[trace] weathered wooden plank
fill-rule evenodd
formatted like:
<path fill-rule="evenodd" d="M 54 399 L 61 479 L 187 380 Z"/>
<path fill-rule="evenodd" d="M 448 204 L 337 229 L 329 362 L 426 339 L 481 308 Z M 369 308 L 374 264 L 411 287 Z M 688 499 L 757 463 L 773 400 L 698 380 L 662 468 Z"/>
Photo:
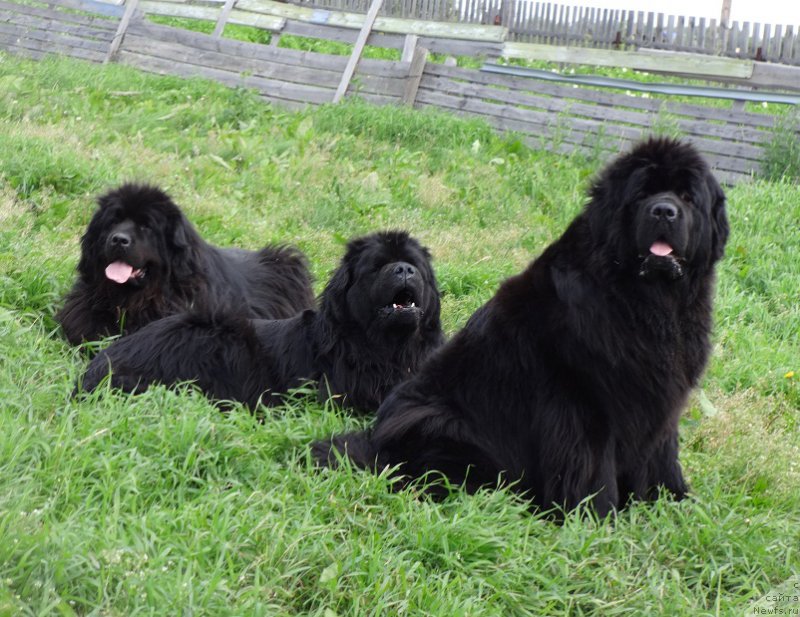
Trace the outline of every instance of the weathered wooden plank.
<path fill-rule="evenodd" d="M 202 50 L 223 53 L 231 56 L 231 62 L 235 63 L 238 57 L 264 60 L 293 66 L 336 71 L 341 75 L 347 61 L 347 57 L 285 48 L 277 48 L 248 42 L 229 39 L 215 39 L 207 34 L 185 31 L 153 24 L 137 24 L 129 30 L 138 35 L 160 41 L 178 43 Z M 370 59 L 363 59 L 359 66 L 362 73 L 385 77 L 404 79 L 407 75 L 407 66 L 399 62 L 393 62 Z"/>
<path fill-rule="evenodd" d="M 744 125 L 770 127 L 774 126 L 775 120 L 771 115 L 711 108 L 701 105 L 667 102 L 650 98 L 630 97 L 621 94 L 562 86 L 552 83 L 541 82 L 524 77 L 495 74 L 456 67 L 450 67 L 439 64 L 428 63 L 425 70 L 426 74 L 450 77 L 455 79 L 525 91 L 534 91 L 552 96 L 585 101 L 607 105 L 611 107 L 620 106 L 649 110 L 657 112 L 663 108 L 671 113 L 713 121 L 727 120 L 732 123 L 738 122 Z"/>
<path fill-rule="evenodd" d="M 197 78 L 210 79 L 232 87 L 252 88 L 273 97 L 282 98 L 289 100 L 319 104 L 329 102 L 333 90 L 314 86 L 296 84 L 241 74 L 214 68 L 180 64 L 173 61 L 128 51 L 124 47 L 118 54 L 119 62 L 150 72 L 187 78 Z"/>
<path fill-rule="evenodd" d="M 16 44 L 16 40 L 12 37 L 7 39 L 5 34 L 0 33 L 0 50 L 15 55 L 37 60 L 45 58 L 51 55 L 51 52 L 30 49 Z"/>
<path fill-rule="evenodd" d="M 23 40 L 37 41 L 43 44 L 42 49 L 46 51 L 49 43 L 54 49 L 63 52 L 72 49 L 80 49 L 105 54 L 107 46 L 104 41 L 88 38 L 83 38 L 64 32 L 42 29 L 24 28 L 11 23 L 0 23 L 0 31 L 7 35 Z M 94 59 L 93 53 L 90 58 Z"/>
<path fill-rule="evenodd" d="M 780 59 L 783 61 L 790 61 L 792 56 L 792 36 L 793 28 L 790 24 L 786 29 L 782 42 L 781 47 Z"/>
<path fill-rule="evenodd" d="M 664 109 L 629 109 L 621 105 L 613 106 L 586 103 L 559 97 L 545 96 L 461 81 L 425 74 L 420 85 L 426 89 L 450 94 L 496 101 L 528 108 L 538 109 L 557 114 L 567 114 L 602 121 L 644 126 L 650 126 L 653 116 L 662 117 L 666 114 L 673 116 L 675 127 L 687 134 L 741 142 L 756 145 L 759 151 L 752 150 L 750 158 L 760 156 L 760 149 L 766 138 L 763 130 L 738 124 L 727 124 L 705 121 L 672 114 Z M 719 120 L 725 120 L 725 113 L 719 113 Z"/>
<path fill-rule="evenodd" d="M 406 62 L 410 63 L 414 56 L 414 52 L 418 45 L 419 36 L 415 35 L 405 35 L 404 40 L 401 56 L 401 62 Z"/>
<path fill-rule="evenodd" d="M 534 133 L 544 127 L 559 127 L 565 134 L 565 138 L 582 140 L 582 134 L 601 132 L 610 136 L 622 136 L 632 140 L 637 139 L 643 134 L 642 129 L 618 125 L 612 125 L 606 126 L 599 122 L 582 119 L 560 117 L 556 115 L 524 109 L 512 106 L 492 104 L 482 100 L 449 95 L 444 93 L 420 88 L 417 96 L 419 101 L 425 103 L 432 103 L 446 109 L 458 109 L 489 118 L 494 117 L 501 118 L 505 121 L 514 120 L 522 125 L 527 122 L 532 127 L 524 132 Z M 561 127 L 561 123 L 566 123 L 567 127 Z"/>
<path fill-rule="evenodd" d="M 736 57 L 750 57 L 748 48 L 750 27 L 750 22 L 744 22 L 740 31 L 735 52 Z"/>
<path fill-rule="evenodd" d="M 165 16 L 197 19 L 209 21 L 216 21 L 219 11 L 216 7 L 185 4 L 154 0 L 141 0 L 141 9 L 147 13 Z M 270 31 L 280 31 L 285 24 L 285 19 L 277 16 L 254 13 L 233 8 L 228 15 L 227 23 L 250 26 Z"/>
<path fill-rule="evenodd" d="M 406 83 L 402 97 L 402 101 L 404 105 L 413 106 L 428 57 L 428 49 L 417 47 L 413 50 L 408 79 Z"/>
<path fill-rule="evenodd" d="M 8 12 L 10 18 L 18 14 L 34 16 L 55 21 L 62 23 L 72 23 L 95 27 L 99 29 L 107 29 L 112 32 L 116 30 L 117 26 L 117 21 L 95 16 L 91 16 L 52 10 L 28 5 L 14 3 L 10 2 L 0 1 L 0 9 Z"/>
<path fill-rule="evenodd" d="M 18 35 L 3 28 L 0 32 L 0 47 L 11 51 L 14 49 L 22 49 L 46 55 L 62 55 L 87 60 L 94 62 L 101 62 L 105 56 L 105 51 L 99 51 L 83 47 L 61 43 L 51 40 L 45 40 L 32 38 Z"/>
<path fill-rule="evenodd" d="M 752 80 L 763 88 L 773 88 L 785 90 L 800 91 L 800 67 L 767 63 L 756 63 Z"/>
<path fill-rule="evenodd" d="M 525 115 L 517 113 L 506 114 L 482 103 L 420 89 L 418 96 L 418 107 L 428 106 L 447 109 L 454 113 L 463 114 L 481 118 L 494 127 L 506 131 L 513 131 L 545 139 L 554 138 L 571 145 L 583 146 L 588 143 L 594 143 L 602 149 L 620 150 L 625 149 L 633 143 L 653 132 L 649 129 L 643 128 L 639 130 L 613 126 L 604 126 L 600 123 L 575 123 L 569 118 L 532 114 Z M 708 146 L 715 147 L 713 140 L 691 139 L 712 165 L 736 176 L 747 175 L 758 169 L 758 161 L 750 161 L 728 154 L 709 151 Z"/>
<path fill-rule="evenodd" d="M 486 63 L 480 71 L 520 76 L 544 81 L 568 83 L 575 86 L 594 87 L 603 87 L 649 94 L 690 96 L 715 99 L 724 99 L 738 101 L 762 102 L 800 105 L 800 97 L 789 93 L 745 90 L 705 86 L 698 86 L 669 83 L 643 83 L 638 81 L 588 75 L 563 75 L 539 69 L 533 69 Z"/>
<path fill-rule="evenodd" d="M 331 89 L 331 96 L 339 81 L 340 71 L 323 70 L 300 66 L 292 66 L 244 58 L 236 58 L 213 51 L 199 50 L 179 44 L 143 38 L 131 32 L 124 45 L 124 49 L 133 53 L 173 61 L 179 64 L 213 68 L 234 73 L 248 73 L 255 76 L 298 84 L 310 84 Z M 359 78 L 359 91 L 398 97 L 403 93 L 406 79 L 393 79 L 363 74 Z"/>
<path fill-rule="evenodd" d="M 107 63 L 113 60 L 123 40 L 130 23 L 137 11 L 139 0 L 127 0 L 123 16 L 119 23 L 117 30 L 111 42 L 105 61 Z"/>
<path fill-rule="evenodd" d="M 347 90 L 366 43 L 368 37 L 377 17 L 378 12 L 383 3 L 383 0 L 372 0 L 372 3 L 364 21 L 350 57 L 346 65 L 339 84 L 333 98 L 333 103 L 339 103 L 344 96 Z"/>
<path fill-rule="evenodd" d="M 222 36 L 226 24 L 236 0 L 225 0 L 223 7 L 219 13 L 212 35 L 217 38 Z"/>
<path fill-rule="evenodd" d="M 538 114 L 532 107 L 537 107 L 553 116 L 563 115 L 570 118 L 570 122 L 575 122 L 581 119 L 588 119 L 614 132 L 616 124 L 651 129 L 654 119 L 664 117 L 662 113 L 645 113 L 603 108 L 599 106 L 586 105 L 554 100 L 548 103 L 546 99 L 502 90 L 477 87 L 453 82 L 447 83 L 443 81 L 426 77 L 422 83 L 422 88 L 439 92 L 487 102 L 502 102 L 503 106 L 518 108 L 524 104 L 526 110 Z M 672 118 L 670 123 L 687 135 L 694 136 L 704 143 L 708 142 L 707 150 L 714 152 L 727 152 L 729 148 L 727 141 L 707 139 L 713 137 L 736 140 L 738 127 L 712 126 L 703 122 Z M 738 157 L 754 160 L 761 160 L 763 153 L 764 134 L 754 129 L 750 131 L 749 140 L 737 139 L 739 146 Z"/>
<path fill-rule="evenodd" d="M 600 66 L 624 67 L 648 71 L 671 72 L 701 76 L 721 76 L 748 79 L 753 73 L 753 62 L 721 57 L 712 57 L 674 53 L 656 52 L 644 50 L 634 51 L 620 51 L 526 43 L 506 42 L 503 47 L 503 56 L 507 58 L 515 58 Z"/>
<path fill-rule="evenodd" d="M 706 18 L 700 18 L 697 30 L 697 37 L 696 44 L 699 50 L 706 50 Z"/>
<path fill-rule="evenodd" d="M 476 56 L 499 57 L 502 50 L 502 45 L 498 43 L 485 43 L 462 40 L 427 37 L 418 37 L 418 45 L 427 48 L 433 53 L 437 53 L 461 56 Z M 358 33 L 352 29 L 294 21 L 288 21 L 282 31 L 286 34 L 350 43 L 354 43 Z M 402 49 L 405 37 L 414 35 L 386 34 L 373 31 L 367 41 L 367 45 L 386 48 Z"/>
<path fill-rule="evenodd" d="M 113 31 L 105 28 L 97 28 L 93 26 L 69 23 L 64 23 L 51 19 L 36 16 L 20 14 L 11 14 L 0 9 L 0 22 L 6 22 L 21 28 L 34 29 L 63 33 L 79 38 L 95 39 L 103 43 L 106 49 L 113 36 Z"/>
<path fill-rule="evenodd" d="M 429 36 L 487 42 L 502 42 L 506 35 L 506 28 L 501 26 L 457 23 L 441 23 L 385 17 L 379 17 L 375 20 L 374 29 L 383 32 Z M 245 10 L 284 18 L 314 23 L 313 9 L 270 0 L 238 0 L 237 9 Z M 331 11 L 325 23 L 338 26 L 360 29 L 366 17 L 362 14 Z"/>

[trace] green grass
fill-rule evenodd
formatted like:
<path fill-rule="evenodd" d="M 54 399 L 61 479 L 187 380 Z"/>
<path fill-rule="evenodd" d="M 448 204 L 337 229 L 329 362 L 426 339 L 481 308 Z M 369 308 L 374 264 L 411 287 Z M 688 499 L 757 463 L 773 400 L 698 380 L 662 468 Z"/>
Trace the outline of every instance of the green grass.
<path fill-rule="evenodd" d="M 36 63 L 0 56 L 0 615 L 568 615 L 742 615 L 749 604 L 800 570 L 800 364 L 799 188 L 785 179 L 739 186 L 728 191 L 732 234 L 719 274 L 714 352 L 706 378 L 683 418 L 681 459 L 694 492 L 690 500 L 635 505 L 610 523 L 573 513 L 560 527 L 534 514 L 506 491 L 453 495 L 440 504 L 408 492 L 392 493 L 386 478 L 355 471 L 316 472 L 307 457 L 310 441 L 363 423 L 301 394 L 259 423 L 241 409 L 223 416 L 195 391 L 155 389 L 135 398 L 103 390 L 83 401 L 69 396 L 87 360 L 63 342 L 52 316 L 73 278 L 80 236 L 93 211 L 95 195 L 127 179 L 147 180 L 166 187 L 210 242 L 253 248 L 271 241 L 294 242 L 308 253 L 320 290 L 349 236 L 381 228 L 406 228 L 431 248 L 443 293 L 443 321 L 448 332 L 456 331 L 506 276 L 518 271 L 559 234 L 581 206 L 597 162 L 533 151 L 512 138 L 498 138 L 485 125 L 438 114 L 372 107 L 358 102 L 292 114 L 263 104 L 255 95 L 200 81 L 151 76 L 126 68 L 55 59 Z"/>

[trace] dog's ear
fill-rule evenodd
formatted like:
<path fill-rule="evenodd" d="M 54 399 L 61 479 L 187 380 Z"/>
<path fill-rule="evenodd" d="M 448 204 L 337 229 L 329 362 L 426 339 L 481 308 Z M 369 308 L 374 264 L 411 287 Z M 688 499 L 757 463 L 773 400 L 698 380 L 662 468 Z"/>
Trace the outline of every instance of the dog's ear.
<path fill-rule="evenodd" d="M 167 252 L 170 256 L 168 265 L 173 276 L 184 278 L 194 274 L 197 266 L 197 249 L 201 241 L 199 236 L 188 221 L 181 213 L 169 221 L 169 227 L 165 239 L 170 246 Z"/>
<path fill-rule="evenodd" d="M 179 220 L 175 221 L 171 241 L 174 248 L 180 251 L 186 250 L 189 246 L 190 242 L 186 227 L 186 220 Z"/>
<path fill-rule="evenodd" d="M 354 265 L 358 263 L 359 256 L 369 244 L 369 240 L 364 237 L 359 237 L 348 242 L 345 253 L 339 264 L 322 293 L 319 304 L 321 312 L 332 322 L 341 323 L 348 321 L 351 316 L 347 304 L 347 292 L 352 283 Z"/>
<path fill-rule="evenodd" d="M 327 320 L 332 323 L 341 323 L 347 320 L 348 315 L 347 302 L 347 291 L 351 283 L 351 274 L 346 255 L 329 280 L 321 295 L 319 304 L 321 313 L 326 316 Z"/>
<path fill-rule="evenodd" d="M 635 199 L 641 192 L 651 171 L 651 166 L 627 155 L 608 168 L 596 179 L 590 189 L 590 201 L 585 208 L 585 215 L 588 221 L 592 241 L 602 245 L 608 245 L 615 252 L 624 234 L 622 227 L 624 218 L 621 214 L 626 204 Z"/>
<path fill-rule="evenodd" d="M 97 206 L 81 239 L 81 253 L 77 269 L 85 278 L 92 279 L 97 275 L 101 275 L 107 264 L 103 262 L 104 248 L 108 232 L 113 225 L 114 216 L 111 210 L 119 201 L 115 190 L 98 197 L 96 201 Z"/>
<path fill-rule="evenodd" d="M 724 254 L 724 250 L 729 234 L 729 226 L 726 209 L 726 198 L 723 190 L 712 174 L 708 172 L 707 177 L 707 182 L 711 207 L 710 211 L 712 240 L 711 249 L 711 255 L 713 262 L 721 259 Z"/>
<path fill-rule="evenodd" d="M 104 239 L 102 231 L 103 227 L 98 219 L 101 215 L 97 213 L 90 223 L 81 239 L 81 252 L 77 268 L 81 275 L 87 278 L 94 278 L 96 272 L 101 272 L 107 264 L 102 261 Z"/>
<path fill-rule="evenodd" d="M 429 343 L 438 344 L 443 341 L 443 335 L 441 327 L 441 295 L 431 262 L 432 258 L 430 251 L 425 246 L 419 246 L 425 258 L 424 265 L 424 270 L 428 297 L 422 321 L 422 331 Z"/>

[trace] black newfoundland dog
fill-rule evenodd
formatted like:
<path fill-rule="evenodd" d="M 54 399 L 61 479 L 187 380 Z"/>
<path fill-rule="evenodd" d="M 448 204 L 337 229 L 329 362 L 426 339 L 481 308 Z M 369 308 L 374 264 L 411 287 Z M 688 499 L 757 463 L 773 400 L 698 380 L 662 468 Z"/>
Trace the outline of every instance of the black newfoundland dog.
<path fill-rule="evenodd" d="M 78 277 L 56 317 L 70 343 L 75 344 L 99 339 L 106 335 L 131 332 L 156 319 L 188 309 L 210 310 L 233 305 L 250 317 L 287 318 L 314 306 L 314 296 L 306 259 L 297 249 L 281 246 L 269 246 L 257 252 L 214 247 L 203 240 L 170 197 L 158 188 L 144 185 L 125 184 L 98 198 L 98 207 L 81 241 L 81 256 L 77 267 Z"/>
<path fill-rule="evenodd" d="M 315 444 L 312 452 L 321 464 L 335 466 L 344 454 L 360 467 L 377 469 L 396 464 L 404 481 L 434 471 L 470 491 L 508 481 L 537 507 L 573 509 L 588 497 L 599 516 L 625 505 L 629 499 L 653 500 L 662 487 L 679 499 L 687 492 L 678 458 L 678 421 L 692 388 L 698 383 L 709 355 L 715 263 L 722 257 L 728 233 L 724 194 L 702 157 L 688 143 L 655 138 L 642 143 L 607 166 L 591 187 L 589 203 L 563 234 L 520 274 L 505 281 L 493 298 L 472 316 L 464 328 L 426 362 L 419 374 L 397 387 L 381 406 L 371 431 L 343 435 Z M 433 494 L 444 492 L 434 481 L 430 489 Z"/>
<path fill-rule="evenodd" d="M 318 380 L 320 399 L 332 398 L 342 405 L 363 412 L 375 411 L 393 386 L 415 373 L 425 357 L 442 343 L 439 294 L 428 251 L 404 232 L 382 232 L 350 241 L 342 261 L 321 295 L 319 311 L 308 310 L 287 320 L 248 319 L 228 313 L 204 314 L 195 312 L 163 318 L 115 342 L 91 360 L 82 382 L 83 390 L 93 391 L 110 372 L 110 385 L 128 391 L 143 391 L 151 383 L 171 384 L 192 381 L 211 398 L 222 401 L 240 401 L 253 409 L 261 402 L 269 405 L 280 401 L 283 394 L 309 380 Z"/>

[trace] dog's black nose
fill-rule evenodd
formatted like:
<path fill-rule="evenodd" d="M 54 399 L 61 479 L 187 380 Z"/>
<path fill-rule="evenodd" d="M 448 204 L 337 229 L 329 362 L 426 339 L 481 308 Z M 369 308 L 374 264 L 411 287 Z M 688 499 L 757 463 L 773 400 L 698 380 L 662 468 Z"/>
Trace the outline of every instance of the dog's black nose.
<path fill-rule="evenodd" d="M 678 216 L 679 212 L 677 206 L 667 201 L 659 201 L 651 205 L 650 210 L 650 215 L 655 218 L 669 222 L 673 222 Z"/>
<path fill-rule="evenodd" d="M 131 237 L 129 234 L 122 232 L 115 232 L 110 238 L 110 244 L 114 246 L 127 247 L 131 244 Z"/>
<path fill-rule="evenodd" d="M 416 275 L 416 270 L 414 266 L 406 262 L 399 262 L 394 265 L 394 274 L 399 277 L 405 279 L 410 278 Z"/>

